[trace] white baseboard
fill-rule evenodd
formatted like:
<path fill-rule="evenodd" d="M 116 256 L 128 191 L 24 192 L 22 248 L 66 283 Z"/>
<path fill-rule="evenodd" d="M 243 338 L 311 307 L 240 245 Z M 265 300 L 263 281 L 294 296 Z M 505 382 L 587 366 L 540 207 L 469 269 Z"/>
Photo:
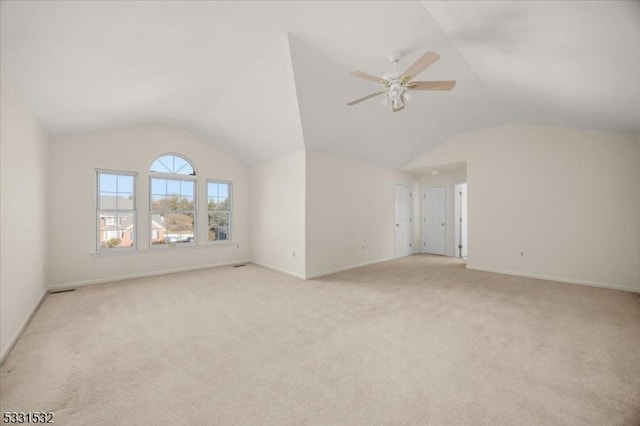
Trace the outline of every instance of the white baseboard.
<path fill-rule="evenodd" d="M 269 265 L 254 260 L 249 262 L 258 266 L 287 275 L 300 279 L 305 280 L 305 277 L 301 274 L 299 274 L 295 272 L 280 268 Z"/>
<path fill-rule="evenodd" d="M 40 306 L 43 302 L 45 298 L 48 293 L 48 289 L 45 289 L 40 297 L 38 301 L 31 310 L 24 320 L 21 326 L 14 335 L 6 346 L 0 352 L 0 365 L 2 364 L 11 350 L 17 342 L 23 333 L 25 329 Z"/>
<path fill-rule="evenodd" d="M 525 273 L 499 269 L 491 268 L 487 268 L 470 264 L 467 264 L 467 269 L 485 272 L 497 273 L 502 274 L 537 279 L 573 284 L 594 287 L 618 290 L 634 292 L 637 293 L 639 289 L 624 286 L 593 282 L 560 277 L 549 276 L 538 274 Z"/>
<path fill-rule="evenodd" d="M 321 277 L 330 275 L 341 272 L 357 268 L 373 264 L 387 261 L 397 258 L 395 257 L 389 257 L 385 258 L 379 259 L 365 262 L 358 264 L 348 266 L 335 269 L 329 270 L 323 272 L 312 274 L 306 276 L 306 279 L 313 279 Z"/>
<path fill-rule="evenodd" d="M 280 268 L 269 265 L 257 261 L 253 261 L 249 262 L 258 266 L 300 279 L 304 280 L 308 280 L 330 275 L 341 272 L 365 266 L 390 260 L 395 259 L 395 256 L 386 258 L 369 261 L 362 263 L 325 271 L 322 272 L 304 276 L 301 274 Z"/>
<path fill-rule="evenodd" d="M 191 267 L 179 268 L 134 274 L 123 275 L 117 276 L 78 281 L 66 283 L 54 284 L 49 286 L 48 290 L 62 290 L 79 287 L 98 284 L 142 278 L 192 271 L 207 269 L 251 262 L 247 260 L 239 260 L 237 261 L 202 265 Z"/>

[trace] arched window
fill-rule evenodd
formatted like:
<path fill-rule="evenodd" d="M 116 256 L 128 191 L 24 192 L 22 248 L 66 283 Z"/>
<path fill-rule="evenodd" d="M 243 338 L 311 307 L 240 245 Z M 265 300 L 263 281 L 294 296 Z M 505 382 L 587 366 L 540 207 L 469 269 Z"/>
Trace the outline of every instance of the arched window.
<path fill-rule="evenodd" d="M 190 162 L 182 156 L 175 154 L 166 154 L 157 158 L 152 164 L 150 170 L 152 172 L 168 174 L 187 175 L 195 176 L 196 174 L 194 168 Z"/>
<path fill-rule="evenodd" d="M 150 168 L 150 239 L 152 246 L 159 246 L 193 244 L 196 242 L 196 192 L 197 184 L 195 168 L 189 160 L 179 154 L 169 153 L 160 156 L 154 160 Z"/>

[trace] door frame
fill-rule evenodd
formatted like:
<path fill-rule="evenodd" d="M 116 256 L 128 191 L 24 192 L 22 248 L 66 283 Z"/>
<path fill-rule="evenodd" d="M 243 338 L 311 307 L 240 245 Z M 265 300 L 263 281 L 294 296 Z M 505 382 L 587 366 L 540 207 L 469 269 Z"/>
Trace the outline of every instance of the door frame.
<path fill-rule="evenodd" d="M 455 225 L 454 234 L 454 257 L 460 258 L 464 258 L 468 257 L 468 182 L 461 182 L 454 185 L 454 227 Z M 461 241 L 462 225 L 461 209 L 462 211 L 462 199 L 459 193 L 459 185 L 466 185 L 466 202 L 467 208 L 464 212 L 464 216 L 466 220 L 463 225 L 466 229 L 466 245 L 464 246 L 465 256 L 462 256 L 460 247 Z"/>
<path fill-rule="evenodd" d="M 403 257 L 414 253 L 413 242 L 413 202 L 412 191 L 413 193 L 412 185 L 407 183 L 396 183 L 394 186 L 394 216 L 393 220 L 394 238 L 394 257 Z M 397 252 L 397 231 L 398 227 L 396 225 L 397 221 L 396 214 L 396 203 L 397 199 L 396 194 L 397 194 L 398 186 L 402 186 L 407 188 L 409 193 L 409 228 L 409 253 L 406 255 L 405 254 L 399 255 Z"/>
<path fill-rule="evenodd" d="M 444 215 L 445 219 L 444 232 L 445 236 L 444 241 L 444 254 L 441 256 L 447 256 L 447 199 L 448 185 L 444 184 L 437 184 L 435 185 L 427 185 L 422 188 L 422 192 L 423 196 L 421 209 L 423 221 L 422 222 L 422 240 L 423 244 L 421 250 L 422 253 L 432 254 L 426 251 L 426 234 L 427 230 L 426 223 L 426 193 L 428 189 L 437 188 L 444 188 Z"/>

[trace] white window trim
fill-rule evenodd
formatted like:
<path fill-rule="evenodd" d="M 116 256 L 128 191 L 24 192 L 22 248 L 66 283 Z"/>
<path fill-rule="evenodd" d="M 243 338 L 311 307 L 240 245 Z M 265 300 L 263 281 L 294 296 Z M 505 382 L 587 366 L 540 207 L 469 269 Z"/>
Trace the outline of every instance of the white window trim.
<path fill-rule="evenodd" d="M 95 225 L 96 253 L 123 252 L 135 252 L 138 248 L 138 236 L 137 193 L 137 181 L 138 173 L 136 172 L 118 170 L 95 168 L 96 184 L 95 188 L 96 192 L 94 197 L 96 210 Z M 112 212 L 116 213 L 120 211 L 133 213 L 133 246 L 129 247 L 122 247 L 100 248 L 100 230 L 99 221 L 101 212 Z M 99 177 L 101 173 L 109 174 L 133 176 L 133 209 L 129 210 L 109 209 L 100 209 L 100 181 Z"/>
<path fill-rule="evenodd" d="M 149 171 L 149 195 L 148 199 L 149 221 L 149 247 L 154 250 L 161 250 L 170 248 L 185 247 L 192 247 L 198 244 L 198 207 L 198 185 L 197 172 L 191 161 L 183 155 L 175 153 L 166 153 L 156 157 L 156 159 L 166 155 L 175 155 L 180 157 L 189 162 L 193 169 L 196 175 L 187 175 L 168 173 L 153 172 Z M 160 179 L 177 180 L 190 181 L 194 182 L 194 210 L 153 210 L 151 201 L 152 197 L 152 178 Z M 159 214 L 160 212 L 193 213 L 194 217 L 194 241 L 187 243 L 179 243 L 153 244 L 153 229 L 152 227 L 154 214 Z"/>
<path fill-rule="evenodd" d="M 233 229 L 234 195 L 233 181 L 217 179 L 207 179 L 206 182 L 207 185 L 205 189 L 206 193 L 206 202 L 207 235 L 207 244 L 214 245 L 235 244 L 233 239 L 234 235 Z M 229 240 L 213 241 L 209 241 L 208 233 L 209 229 L 209 212 L 215 210 L 208 210 L 208 201 L 209 197 L 208 190 L 208 183 L 219 183 L 228 184 L 229 192 L 228 196 L 229 200 Z"/>
<path fill-rule="evenodd" d="M 153 174 L 158 175 L 179 176 L 190 177 L 197 181 L 199 174 L 194 164 L 194 162 L 184 155 L 180 153 L 174 152 L 165 152 L 155 157 L 147 169 L 150 175 Z M 191 167 L 195 175 L 187 174 L 160 172 L 152 171 L 151 168 L 155 161 L 166 156 L 175 156 L 179 157 L 188 163 Z"/>

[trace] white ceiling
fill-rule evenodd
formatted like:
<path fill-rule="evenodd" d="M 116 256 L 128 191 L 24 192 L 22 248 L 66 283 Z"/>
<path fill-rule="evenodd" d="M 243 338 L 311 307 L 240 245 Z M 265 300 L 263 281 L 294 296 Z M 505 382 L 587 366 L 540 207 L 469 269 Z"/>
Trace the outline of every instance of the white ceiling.
<path fill-rule="evenodd" d="M 347 2 L 123 2 L 3 1 L 0 5 L 0 72 L 21 91 L 48 133 L 59 134 L 141 123 L 160 122 L 186 126 L 249 164 L 305 147 L 396 168 L 454 135 L 467 131 L 515 121 L 628 132 L 640 129 L 640 2 L 484 2 L 393 2 L 371 1 Z M 426 50 L 437 51 L 443 58 L 419 76 L 421 80 L 456 79 L 459 83 L 452 92 L 419 92 L 403 112 L 394 113 L 373 100 L 348 108 L 346 102 L 377 90 L 375 85 L 347 75 L 357 69 L 379 75 L 389 70 L 388 54 L 396 49 L 405 54 L 400 67 L 407 67 Z"/>

